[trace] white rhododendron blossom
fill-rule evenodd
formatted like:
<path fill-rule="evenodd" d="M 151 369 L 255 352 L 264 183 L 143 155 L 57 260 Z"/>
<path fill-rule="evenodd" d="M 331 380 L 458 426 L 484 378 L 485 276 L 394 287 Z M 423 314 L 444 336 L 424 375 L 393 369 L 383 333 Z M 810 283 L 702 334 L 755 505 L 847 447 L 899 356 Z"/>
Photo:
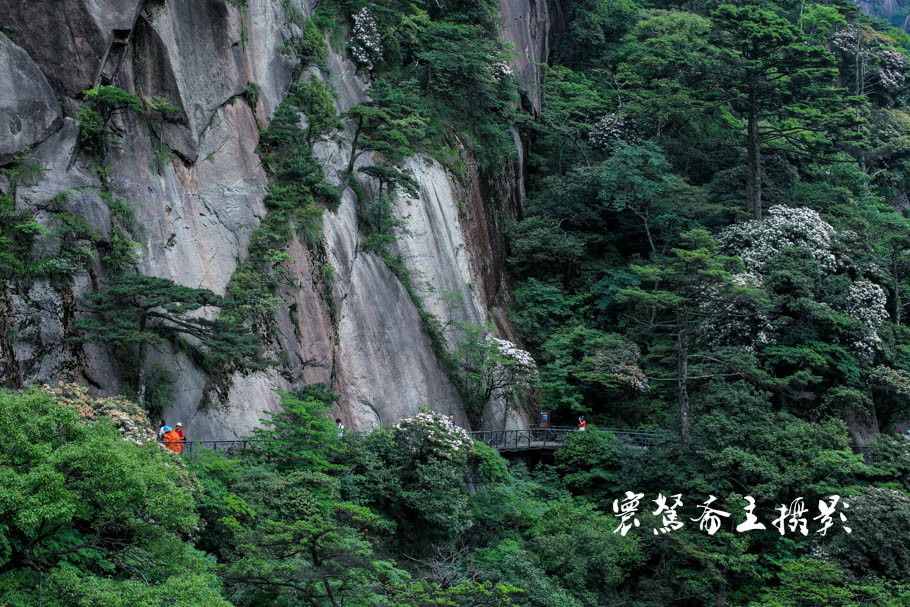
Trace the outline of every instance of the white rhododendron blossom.
<path fill-rule="evenodd" d="M 722 297 L 720 287 L 714 286 L 707 290 L 700 304 L 700 310 L 706 318 L 700 324 L 700 332 L 709 342 L 718 345 L 744 345 L 749 352 L 755 347 L 775 343 L 774 329 L 766 310 L 758 306 L 750 306 L 747 311 L 740 301 Z M 739 287 L 761 287 L 763 281 L 760 275 L 749 272 L 742 272 L 732 275 L 733 283 Z"/>
<path fill-rule="evenodd" d="M 490 397 L 501 397 L 515 392 L 529 389 L 538 378 L 538 368 L 531 354 L 519 348 L 510 341 L 488 336 L 488 343 L 495 346 L 498 358 L 493 358 L 489 381 L 492 388 Z"/>
<path fill-rule="evenodd" d="M 822 219 L 816 211 L 806 208 L 795 208 L 777 205 L 769 209 L 767 219 L 759 221 L 755 220 L 729 226 L 720 233 L 718 239 L 725 249 L 739 256 L 744 262 L 747 272 L 761 276 L 767 264 L 783 249 L 797 247 L 805 247 L 809 249 L 823 271 L 831 272 L 837 267 L 837 260 L 833 251 L 832 242 L 835 232 L 834 228 Z"/>
<path fill-rule="evenodd" d="M 859 320 L 871 330 L 876 331 L 883 321 L 889 317 L 886 308 L 887 297 L 882 287 L 867 280 L 858 280 L 851 285 L 845 305 L 845 313 Z"/>
<path fill-rule="evenodd" d="M 898 89 L 904 86 L 905 82 L 904 68 L 905 66 L 905 57 L 899 50 L 892 49 L 890 50 L 882 50 L 877 53 L 879 61 L 879 75 L 881 83 L 885 88 L 894 89 Z"/>
<path fill-rule="evenodd" d="M 881 340 L 877 333 L 878 329 L 882 322 L 888 318 L 886 307 L 887 297 L 882 287 L 867 280 L 858 280 L 851 285 L 845 304 L 844 313 L 862 322 L 866 328 L 866 334 L 863 340 L 854 342 L 853 346 L 864 360 L 871 361 L 876 350 L 880 348 Z"/>
<path fill-rule="evenodd" d="M 382 52 L 382 44 L 377 24 L 368 7 L 364 8 L 354 16 L 354 25 L 350 47 L 354 59 L 368 70 L 372 71 L 381 58 Z"/>
<path fill-rule="evenodd" d="M 591 143 L 594 147 L 601 149 L 605 149 L 610 147 L 620 140 L 633 141 L 637 139 L 633 123 L 630 120 L 618 113 L 611 113 L 600 118 L 591 128 L 588 136 Z"/>
<path fill-rule="evenodd" d="M 509 78 L 513 75 L 513 71 L 511 67 L 508 63 L 502 61 L 498 61 L 493 64 L 494 73 L 499 80 L 505 80 Z"/>
<path fill-rule="evenodd" d="M 410 452 L 417 454 L 421 453 L 447 459 L 472 452 L 474 448 L 474 441 L 463 428 L 453 425 L 445 415 L 432 411 L 422 411 L 416 415 L 400 420 L 394 427 L 397 438 L 405 442 Z"/>
<path fill-rule="evenodd" d="M 537 365 L 530 353 L 517 347 L 513 342 L 506 340 L 490 337 L 491 342 L 495 344 L 500 355 L 514 362 L 513 373 L 527 379 L 532 379 L 537 376 Z"/>
<path fill-rule="evenodd" d="M 860 38 L 857 28 L 853 26 L 848 26 L 832 34 L 831 41 L 834 47 L 846 54 L 854 56 L 859 48 Z"/>
<path fill-rule="evenodd" d="M 824 274 L 832 275 L 845 264 L 835 255 L 834 244 L 836 238 L 841 243 L 857 236 L 849 232 L 839 234 L 813 210 L 805 208 L 793 208 L 777 205 L 769 210 L 768 218 L 763 221 L 751 221 L 728 227 L 720 233 L 719 240 L 726 250 L 740 256 L 748 271 L 733 278 L 743 286 L 748 284 L 759 286 L 763 283 L 767 264 L 783 249 L 802 246 L 808 249 Z M 839 311 L 861 322 L 866 328 L 864 337 L 852 344 L 855 353 L 868 362 L 882 343 L 876 331 L 888 315 L 886 308 L 887 297 L 883 288 L 867 279 L 860 279 L 851 284 L 845 303 Z M 774 335 L 770 323 L 762 311 L 756 310 L 756 314 L 745 322 L 732 322 L 716 323 L 704 327 L 705 333 L 716 343 L 730 342 L 749 333 L 754 334 L 753 345 L 774 342 Z M 710 303 L 704 305 L 719 305 L 709 297 Z M 874 272 L 878 269 L 874 265 L 867 269 Z"/>

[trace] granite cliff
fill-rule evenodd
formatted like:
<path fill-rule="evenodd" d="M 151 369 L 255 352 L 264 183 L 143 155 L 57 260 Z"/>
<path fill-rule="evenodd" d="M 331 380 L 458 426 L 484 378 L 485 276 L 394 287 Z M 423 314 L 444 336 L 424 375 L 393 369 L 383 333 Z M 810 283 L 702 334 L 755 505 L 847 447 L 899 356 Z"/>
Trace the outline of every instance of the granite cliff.
<path fill-rule="evenodd" d="M 220 0 L 75 0 L 71 2 L 0 0 L 0 77 L 13 85 L 0 90 L 0 164 L 26 157 L 42 167 L 40 179 L 0 182 L 0 189 L 15 196 L 15 210 L 33 213 L 36 223 L 47 226 L 59 212 L 84 219 L 104 240 L 113 237 L 112 196 L 130 206 L 137 227 L 131 234 L 142 248 L 138 272 L 223 294 L 236 268 L 247 257 L 251 236 L 267 212 L 263 201 L 269 180 L 257 154 L 258 139 L 294 79 L 294 62 L 282 48 L 301 31 L 288 18 L 289 7 L 310 16 L 314 8 L 309 1 L 249 0 L 244 7 Z M 264 371 L 236 373 L 216 392 L 208 376 L 188 355 L 168 345 L 156 345 L 146 361 L 166 368 L 176 380 L 173 404 L 164 412 L 168 420 L 180 420 L 197 438 L 227 438 L 246 434 L 266 410 L 275 410 L 280 402 L 274 388 L 286 390 L 321 381 L 342 396 L 335 411 L 350 426 L 359 428 L 391 423 L 425 405 L 467 421 L 458 393 L 434 352 L 413 297 L 377 255 L 365 250 L 357 222 L 357 197 L 343 177 L 350 154 L 350 137 L 341 132 L 313 147 L 327 179 L 343 191 L 339 206 L 325 210 L 322 241 L 309 245 L 295 237 L 286 248 L 288 273 L 269 336 L 268 351 L 280 363 Z M 500 169 L 482 171 L 465 155 L 464 171 L 455 172 L 426 156 L 411 156 L 404 168 L 419 184 L 418 197 L 399 196 L 394 213 L 409 226 L 396 243 L 426 311 L 448 326 L 456 321 L 493 322 L 502 338 L 510 338 L 503 229 L 507 219 L 520 215 L 524 196 L 521 144 L 516 135 L 518 158 Z M 97 259 L 66 280 L 6 280 L 0 286 L 0 381 L 11 387 L 74 380 L 103 395 L 125 391 L 117 362 L 106 347 L 70 341 L 72 320 L 84 315 L 80 299 L 105 283 L 105 270 Z M 122 136 L 101 176 L 80 145 L 79 113 L 85 89 L 112 84 L 146 101 L 163 100 L 176 111 L 167 121 L 147 122 L 126 114 L 113 118 Z M 547 57 L 548 14 L 541 0 L 501 0 L 501 36 L 515 46 L 512 69 L 521 84 L 521 106 L 530 113 L 540 112 L 541 69 Z M 317 77 L 332 85 L 339 113 L 364 100 L 369 80 L 336 44 L 321 68 L 309 67 L 299 78 Z M 501 405 L 486 418 L 517 424 L 522 415 L 507 412 Z M 372 164 L 370 155 L 362 155 L 357 166 Z M 256 98 L 246 94 L 255 82 Z"/>

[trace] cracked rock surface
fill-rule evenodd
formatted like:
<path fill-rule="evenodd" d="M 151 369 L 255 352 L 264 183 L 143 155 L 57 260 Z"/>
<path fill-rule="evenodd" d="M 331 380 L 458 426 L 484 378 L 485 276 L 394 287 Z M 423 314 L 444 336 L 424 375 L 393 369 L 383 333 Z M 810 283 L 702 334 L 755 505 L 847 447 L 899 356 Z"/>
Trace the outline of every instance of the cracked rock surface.
<path fill-rule="evenodd" d="M 251 238 L 267 211 L 263 202 L 269 182 L 256 151 L 259 135 L 290 85 L 294 64 L 282 49 L 298 27 L 286 22 L 283 0 L 249 0 L 243 12 L 221 0 L 74 0 L 65 2 L 0 0 L 0 22 L 12 26 L 11 40 L 0 34 L 0 75 L 19 83 L 13 92 L 0 87 L 0 164 L 28 145 L 45 174 L 37 184 L 20 186 L 16 193 L 16 210 L 33 212 L 40 223 L 52 212 L 66 211 L 85 218 L 107 240 L 117 222 L 109 206 L 110 197 L 128 204 L 138 221 L 129 234 L 143 249 L 138 271 L 223 294 L 238 265 L 246 259 Z M 268 355 L 279 363 L 262 372 L 234 373 L 218 391 L 194 361 L 168 344 L 156 344 L 147 355 L 147 365 L 162 365 L 175 378 L 173 403 L 164 413 L 169 422 L 182 421 L 189 434 L 198 439 L 234 438 L 248 434 L 265 414 L 281 406 L 276 389 L 289 391 L 314 382 L 325 383 L 341 396 L 335 412 L 352 429 L 390 424 L 426 405 L 467 422 L 458 395 L 422 325 L 421 312 L 403 284 L 376 254 L 363 250 L 354 191 L 345 188 L 340 205 L 325 209 L 322 242 L 306 244 L 294 237 L 285 249 L 291 258 L 279 293 L 281 301 L 268 329 Z M 493 321 L 508 337 L 508 320 L 498 307 L 504 287 L 503 219 L 521 206 L 521 169 L 511 167 L 485 186 L 475 168 L 458 178 L 430 159 L 417 157 L 402 167 L 421 183 L 418 199 L 399 198 L 394 212 L 411 226 L 396 244 L 424 308 L 444 323 Z M 105 267 L 99 260 L 67 283 L 2 284 L 0 296 L 0 380 L 17 385 L 73 380 L 87 384 L 100 394 L 128 391 L 119 376 L 123 366 L 104 345 L 68 343 L 68 324 L 81 315 L 79 297 L 104 285 Z M 181 110 L 166 120 L 124 114 L 115 120 L 123 133 L 107 150 L 105 178 L 80 149 L 77 117 L 83 91 L 108 81 L 146 101 L 160 97 Z M 505 37 L 531 49 L 515 62 L 529 100 L 539 99 L 537 64 L 546 51 L 540 40 L 545 14 L 534 2 L 503 0 L 505 11 L 522 25 Z M 369 80 L 341 53 L 332 52 L 326 61 L 328 73 L 312 68 L 302 75 L 324 77 L 337 91 L 336 107 L 341 112 L 364 100 Z M 314 146 L 328 181 L 343 187 L 350 151 L 346 132 Z M 253 81 L 261 93 L 252 108 L 240 97 Z M 292 0 L 304 14 L 312 15 L 310 2 Z M 9 122 L 10 115 L 23 117 L 21 126 Z M 364 153 L 357 167 L 374 162 Z"/>

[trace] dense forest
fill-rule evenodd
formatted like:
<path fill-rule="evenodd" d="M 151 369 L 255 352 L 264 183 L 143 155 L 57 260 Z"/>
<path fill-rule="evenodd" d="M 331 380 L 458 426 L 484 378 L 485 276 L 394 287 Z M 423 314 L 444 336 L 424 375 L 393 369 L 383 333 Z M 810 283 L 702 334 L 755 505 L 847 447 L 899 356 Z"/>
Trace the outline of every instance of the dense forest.
<path fill-rule="evenodd" d="M 265 216 L 224 297 L 132 273 L 134 247 L 125 228 L 104 245 L 110 281 L 84 303 L 94 315 L 76 322 L 71 340 L 112 346 L 135 366 L 131 399 L 94 397 L 75 385 L 0 391 L 0 607 L 517 606 L 537 607 L 660 606 L 910 606 L 910 450 L 902 434 L 910 417 L 910 197 L 910 35 L 846 2 L 550 0 L 550 52 L 538 112 L 515 83 L 494 0 L 322 0 L 310 19 L 288 7 L 302 34 L 287 52 L 299 61 L 297 77 L 258 143 L 270 183 Z M 284 249 L 294 233 L 311 244 L 320 240 L 322 208 L 338 202 L 339 191 L 325 181 L 312 147 L 344 124 L 349 126 L 348 180 L 358 193 L 358 220 L 365 244 L 411 289 L 395 239 L 408 229 L 391 211 L 399 195 L 419 187 L 401 165 L 413 154 L 427 154 L 457 174 L 471 161 L 487 176 L 522 161 L 528 204 L 507 226 L 511 324 L 536 364 L 510 395 L 516 406 L 548 410 L 557 424 L 588 423 L 549 458 L 508 460 L 429 409 L 371 433 L 339 432 L 330 413 L 337 396 L 321 383 L 281 395 L 283 410 L 262 420 L 255 449 L 233 459 L 200 448 L 181 457 L 154 444 L 158 379 L 142 375 L 147 344 L 182 333 L 205 345 L 200 363 L 217 373 L 270 364 L 259 349 L 279 292 Z M 22 154 L 5 166 L 0 205 L 0 272 L 6 280 L 52 276 L 85 262 L 79 244 L 95 237 L 76 220 L 60 227 L 60 247 L 36 259 L 35 239 L 43 230 L 14 207 L 15 187 L 40 171 Z M 458 387 L 469 421 L 476 426 L 506 367 L 518 364 L 469 326 L 459 347 L 447 352 L 442 326 L 426 316 L 424 326 Z M 79 111 L 81 153 L 95 156 L 100 170 L 116 133 L 111 116 L 133 112 L 168 114 L 115 87 L 99 87 Z M 342 47 L 371 83 L 366 101 L 338 114 L 330 86 L 301 74 L 305 65 L 324 69 L 329 44 Z M 632 448 L 601 427 L 654 430 L 649 448 Z M 202 306 L 221 310 L 215 321 L 187 315 Z M 367 151 L 382 161 L 356 171 L 356 160 Z M 358 179 L 378 181 L 378 193 L 361 188 Z"/>

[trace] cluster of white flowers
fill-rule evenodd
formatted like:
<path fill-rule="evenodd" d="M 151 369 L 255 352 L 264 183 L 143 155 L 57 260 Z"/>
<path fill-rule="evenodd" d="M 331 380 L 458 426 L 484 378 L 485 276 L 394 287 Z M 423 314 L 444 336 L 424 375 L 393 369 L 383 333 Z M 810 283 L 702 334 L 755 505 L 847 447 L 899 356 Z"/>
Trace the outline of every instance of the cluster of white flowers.
<path fill-rule="evenodd" d="M 513 74 L 513 70 L 509 64 L 503 61 L 498 61 L 493 64 L 493 70 L 495 75 L 498 80 L 506 80 L 510 78 Z"/>
<path fill-rule="evenodd" d="M 517 347 L 513 342 L 492 337 L 490 337 L 491 342 L 496 346 L 500 355 L 515 362 L 516 373 L 524 377 L 529 378 L 537 377 L 537 365 L 530 353 Z"/>
<path fill-rule="evenodd" d="M 893 49 L 878 51 L 877 56 L 880 62 L 879 73 L 881 84 L 885 87 L 891 89 L 898 89 L 904 86 L 906 78 L 904 74 L 905 60 L 904 56 L 900 51 Z"/>
<path fill-rule="evenodd" d="M 605 374 L 611 378 L 611 384 L 613 378 L 619 382 L 640 392 L 646 392 L 650 390 L 649 380 L 639 365 L 640 351 L 634 344 L 628 344 L 624 347 L 613 349 L 599 349 L 584 358 L 582 362 L 582 371 L 589 370 L 596 374 Z"/>
<path fill-rule="evenodd" d="M 354 26 L 352 34 L 352 39 L 349 46 L 354 59 L 370 71 L 374 69 L 382 55 L 382 44 L 377 24 L 368 7 L 364 8 L 354 16 Z"/>
<path fill-rule="evenodd" d="M 597 121 L 591 128 L 589 134 L 589 139 L 594 147 L 601 149 L 606 149 L 613 145 L 618 141 L 622 140 L 629 141 L 634 141 L 638 138 L 633 123 L 622 115 L 615 112 L 604 116 Z"/>
<path fill-rule="evenodd" d="M 844 313 L 858 320 L 864 324 L 867 330 L 864 339 L 854 342 L 853 347 L 864 360 L 871 361 L 876 350 L 880 348 L 881 340 L 877 333 L 878 329 L 882 322 L 888 318 L 886 307 L 887 297 L 882 287 L 865 279 L 861 279 L 852 283 L 844 306 Z"/>
<path fill-rule="evenodd" d="M 825 274 L 833 274 L 843 263 L 835 254 L 833 243 L 851 237 L 848 233 L 839 234 L 813 210 L 805 208 L 791 208 L 777 205 L 771 208 L 765 221 L 752 221 L 728 227 L 720 233 L 719 239 L 726 250 L 741 256 L 748 271 L 733 278 L 742 286 L 762 286 L 767 263 L 783 249 L 793 247 L 807 247 Z M 852 344 L 855 352 L 865 360 L 870 361 L 882 342 L 876 331 L 888 315 L 886 308 L 887 297 L 883 287 L 866 279 L 860 279 L 851 284 L 842 312 L 864 324 L 867 330 L 863 338 Z M 774 333 L 769 320 L 763 312 L 757 310 L 747 323 L 716 323 L 704 329 L 711 339 L 717 342 L 727 342 L 744 335 L 744 329 L 753 336 L 752 345 L 774 343 Z"/>
<path fill-rule="evenodd" d="M 767 219 L 760 221 L 750 221 L 730 226 L 719 233 L 719 240 L 725 249 L 741 257 L 748 272 L 759 276 L 763 274 L 766 264 L 776 256 L 782 249 L 796 247 L 807 247 L 822 269 L 827 272 L 833 271 L 838 264 L 832 247 L 832 241 L 835 234 L 834 228 L 822 219 L 816 211 L 806 208 L 794 208 L 776 204 L 769 210 Z"/>
<path fill-rule="evenodd" d="M 860 39 L 859 33 L 856 27 L 852 26 L 848 26 L 832 34 L 831 41 L 834 47 L 846 54 L 850 55 L 854 55 L 857 51 Z"/>
<path fill-rule="evenodd" d="M 775 343 L 774 329 L 766 310 L 757 306 L 750 306 L 747 312 L 741 302 L 726 299 L 721 296 L 719 287 L 715 286 L 706 290 L 705 296 L 700 304 L 700 310 L 705 317 L 700 326 L 702 335 L 710 342 L 719 345 L 744 345 L 751 352 L 755 347 Z M 764 281 L 760 275 L 750 272 L 740 272 L 731 277 L 734 284 L 740 287 L 761 287 Z"/>
<path fill-rule="evenodd" d="M 413 453 L 429 450 L 432 455 L 450 460 L 458 454 L 470 453 L 474 447 L 473 441 L 464 429 L 454 425 L 441 413 L 423 411 L 415 415 L 401 420 L 394 426 L 397 437 L 405 442 L 409 450 Z"/>
<path fill-rule="evenodd" d="M 853 282 L 850 288 L 845 305 L 845 313 L 859 320 L 870 329 L 876 331 L 882 322 L 888 318 L 886 307 L 887 298 L 884 289 L 880 286 L 868 280 L 862 279 Z"/>

